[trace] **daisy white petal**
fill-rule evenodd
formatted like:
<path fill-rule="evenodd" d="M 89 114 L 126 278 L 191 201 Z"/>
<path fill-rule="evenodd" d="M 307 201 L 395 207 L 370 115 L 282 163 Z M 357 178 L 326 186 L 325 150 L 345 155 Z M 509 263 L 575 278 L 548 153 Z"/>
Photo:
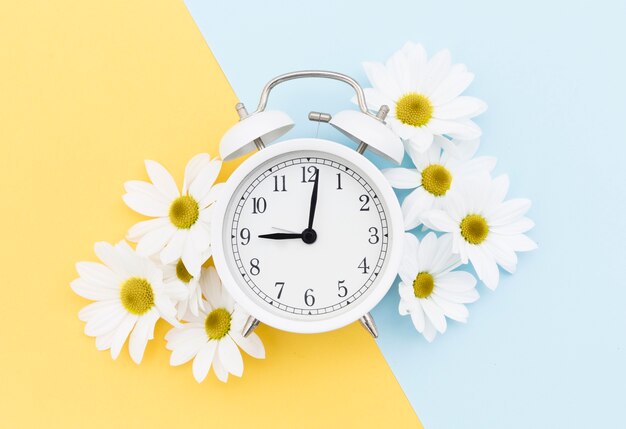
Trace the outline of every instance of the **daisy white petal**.
<path fill-rule="evenodd" d="M 409 189 L 417 187 L 421 184 L 421 175 L 415 170 L 404 168 L 390 168 L 382 170 L 383 174 L 392 187 L 399 189 Z"/>
<path fill-rule="evenodd" d="M 231 333 L 231 337 L 239 347 L 245 351 L 249 355 L 258 359 L 262 359 L 265 358 L 265 350 L 263 345 L 259 337 L 255 333 L 251 333 L 248 337 L 244 337 L 236 331 Z"/>
<path fill-rule="evenodd" d="M 183 186 L 182 191 L 183 194 L 187 194 L 190 185 L 195 179 L 199 173 L 211 160 L 209 154 L 205 153 L 200 153 L 193 157 L 187 164 L 185 169 Z"/>
<path fill-rule="evenodd" d="M 425 314 L 436 329 L 439 333 L 445 333 L 447 325 L 444 315 L 442 311 L 434 302 L 431 297 L 421 300 L 422 307 Z"/>
<path fill-rule="evenodd" d="M 199 203 L 211 189 L 218 175 L 221 168 L 221 161 L 214 160 L 202 168 L 198 175 L 191 184 L 189 188 L 189 195 L 193 196 Z"/>
<path fill-rule="evenodd" d="M 423 309 L 421 305 L 416 305 L 412 311 L 410 311 L 410 316 L 413 324 L 416 330 L 420 333 L 424 331 L 425 325 L 425 315 Z"/>
<path fill-rule="evenodd" d="M 434 108 L 433 117 L 446 120 L 451 120 L 469 118 L 476 116 L 486 111 L 487 107 L 486 103 L 481 100 L 474 97 L 465 96 L 461 96 L 448 103 Z"/>
<path fill-rule="evenodd" d="M 375 87 L 388 96 L 394 99 L 401 95 L 401 90 L 397 82 L 396 82 L 390 77 L 388 72 L 383 64 L 371 62 L 364 62 L 363 67 L 369 80 Z"/>
<path fill-rule="evenodd" d="M 214 341 L 210 341 L 203 345 L 195 357 L 193 361 L 192 370 L 194 377 L 198 383 L 202 382 L 206 377 L 209 371 L 215 355 L 217 348 L 218 343 Z"/>
<path fill-rule="evenodd" d="M 126 314 L 124 318 L 120 324 L 117 328 L 115 334 L 111 340 L 111 346 L 110 350 L 111 356 L 114 360 L 118 357 L 122 347 L 136 323 L 138 316 L 131 314 Z"/>
<path fill-rule="evenodd" d="M 119 281 L 120 277 L 113 273 L 113 271 L 107 267 L 101 264 L 92 262 L 78 262 L 76 265 L 76 269 L 80 276 L 86 281 L 99 287 L 116 289 Z"/>
<path fill-rule="evenodd" d="M 114 311 L 118 304 L 117 298 L 113 298 L 115 299 L 99 300 L 88 305 L 84 307 L 80 310 L 78 314 L 78 318 L 82 321 L 87 322 L 97 315 L 102 312 L 107 312 Z"/>
<path fill-rule="evenodd" d="M 87 321 L 84 331 L 86 335 L 95 337 L 109 333 L 119 325 L 126 314 L 123 308 L 119 305 L 115 305 L 106 311 L 102 311 Z"/>
<path fill-rule="evenodd" d="M 142 236 L 160 228 L 169 225 L 169 220 L 165 217 L 158 218 L 152 219 L 145 221 L 139 222 L 129 229 L 127 235 L 127 239 L 133 242 L 138 242 Z"/>
<path fill-rule="evenodd" d="M 481 131 L 473 122 L 469 121 L 447 120 L 433 117 L 428 123 L 427 128 L 434 134 L 442 135 L 443 134 L 450 135 L 460 139 L 474 139 L 480 137 Z"/>
<path fill-rule="evenodd" d="M 447 213 L 441 210 L 429 210 L 422 215 L 422 222 L 432 229 L 445 232 L 450 232 L 456 230 L 458 227 L 450 217 Z"/>
<path fill-rule="evenodd" d="M 464 160 L 472 158 L 477 151 L 480 144 L 480 139 L 478 138 L 467 140 L 450 139 L 440 136 L 435 136 L 435 143 L 444 150 L 444 152 L 453 157 Z"/>
<path fill-rule="evenodd" d="M 124 202 L 133 210 L 143 215 L 153 217 L 162 217 L 168 215 L 168 206 L 162 199 L 153 199 L 142 193 L 136 193 L 134 192 L 123 195 Z"/>
<path fill-rule="evenodd" d="M 427 319 L 425 319 L 424 329 L 422 333 L 424 337 L 428 342 L 432 342 L 436 336 L 437 332 L 433 324 Z"/>
<path fill-rule="evenodd" d="M 434 137 L 432 133 L 429 129 L 416 128 L 412 135 L 406 140 L 408 140 L 406 144 L 410 146 L 419 152 L 425 152 L 430 147 L 433 142 Z"/>
<path fill-rule="evenodd" d="M 449 51 L 447 49 L 437 52 L 428 63 L 426 67 L 426 71 L 423 86 L 424 93 L 427 95 L 431 95 L 448 74 L 451 66 L 451 56 Z"/>
<path fill-rule="evenodd" d="M 137 248 L 136 249 L 138 253 L 149 256 L 158 253 L 170 240 L 176 231 L 176 229 L 173 225 L 167 224 L 162 227 L 147 233 L 138 240 Z"/>
<path fill-rule="evenodd" d="M 220 361 L 219 359 L 214 359 L 213 364 L 213 368 L 217 378 L 221 381 L 223 382 L 227 382 L 228 380 L 228 372 Z"/>
<path fill-rule="evenodd" d="M 188 230 L 184 229 L 178 229 L 173 236 L 169 242 L 161 252 L 160 257 L 161 261 L 165 264 L 169 264 L 181 258 L 186 242 L 187 242 Z"/>
<path fill-rule="evenodd" d="M 393 106 L 393 100 L 378 90 L 373 88 L 365 88 L 364 91 L 365 96 L 368 107 L 373 110 L 378 110 L 382 105 L 386 105 L 389 107 Z M 356 104 L 356 96 L 352 101 Z"/>
<path fill-rule="evenodd" d="M 82 279 L 77 279 L 69 283 L 73 291 L 80 296 L 87 299 L 100 301 L 105 300 L 113 300 L 119 295 L 119 291 L 113 288 L 107 287 L 96 286 Z"/>
<path fill-rule="evenodd" d="M 451 101 L 458 96 L 469 87 L 474 78 L 474 74 L 469 72 L 464 64 L 454 64 L 451 68 L 449 73 L 441 82 L 437 88 L 431 95 L 434 105 L 438 106 Z"/>
<path fill-rule="evenodd" d="M 401 207 L 405 225 L 405 230 L 408 231 L 417 227 L 422 223 L 422 214 L 433 207 L 435 198 L 422 188 L 417 188 L 408 195 L 402 202 Z"/>
<path fill-rule="evenodd" d="M 243 374 L 243 361 L 240 353 L 234 341 L 230 337 L 226 337 L 218 343 L 218 352 L 221 362 L 229 373 L 239 377 Z"/>
<path fill-rule="evenodd" d="M 533 228 L 535 224 L 531 219 L 525 217 L 507 224 L 501 225 L 491 225 L 491 229 L 495 234 L 506 235 L 510 235 L 521 234 L 526 232 Z"/>
<path fill-rule="evenodd" d="M 180 196 L 178 189 L 174 180 L 170 174 L 162 165 L 155 161 L 150 160 L 146 160 L 145 164 L 148 175 L 150 179 L 158 191 L 164 195 L 168 199 L 174 199 Z"/>
<path fill-rule="evenodd" d="M 155 310 L 149 312 L 138 319 L 137 323 L 130 336 L 129 345 L 129 349 L 132 360 L 137 364 L 141 363 L 148 341 L 152 336 L 155 324 L 159 317 L 159 313 Z"/>

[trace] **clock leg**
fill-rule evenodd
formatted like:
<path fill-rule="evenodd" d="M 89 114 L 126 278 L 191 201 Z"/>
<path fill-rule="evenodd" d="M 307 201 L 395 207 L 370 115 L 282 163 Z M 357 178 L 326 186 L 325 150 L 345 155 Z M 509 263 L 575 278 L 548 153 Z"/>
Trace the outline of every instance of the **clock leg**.
<path fill-rule="evenodd" d="M 260 321 L 251 316 L 249 316 L 246 322 L 243 327 L 242 334 L 244 337 L 248 337 L 260 323 Z"/>
<path fill-rule="evenodd" d="M 378 336 L 378 331 L 376 325 L 372 316 L 370 313 L 366 313 L 364 316 L 359 319 L 360 322 L 365 329 L 371 334 L 373 338 L 377 338 Z"/>

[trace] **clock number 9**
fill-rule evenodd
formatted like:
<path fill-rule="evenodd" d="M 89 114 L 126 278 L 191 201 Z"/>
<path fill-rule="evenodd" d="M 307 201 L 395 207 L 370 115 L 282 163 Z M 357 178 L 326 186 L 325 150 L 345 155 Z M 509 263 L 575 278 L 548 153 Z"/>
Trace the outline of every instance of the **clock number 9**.
<path fill-rule="evenodd" d="M 307 306 L 312 307 L 315 303 L 315 297 L 311 294 L 313 293 L 313 289 L 307 289 L 305 292 L 304 297 L 304 301 Z"/>
<path fill-rule="evenodd" d="M 259 263 L 259 259 L 256 258 L 252 258 L 250 262 L 251 267 L 250 268 L 250 274 L 254 276 L 258 275 L 260 272 Z"/>
<path fill-rule="evenodd" d="M 347 287 L 342 284 L 345 283 L 345 280 L 341 280 L 339 281 L 338 282 L 338 296 L 343 298 L 347 296 L 347 291 L 348 293 Z"/>
<path fill-rule="evenodd" d="M 242 240 L 241 244 L 243 245 L 247 245 L 250 241 L 250 230 L 247 228 L 243 228 L 240 232 L 240 237 Z"/>

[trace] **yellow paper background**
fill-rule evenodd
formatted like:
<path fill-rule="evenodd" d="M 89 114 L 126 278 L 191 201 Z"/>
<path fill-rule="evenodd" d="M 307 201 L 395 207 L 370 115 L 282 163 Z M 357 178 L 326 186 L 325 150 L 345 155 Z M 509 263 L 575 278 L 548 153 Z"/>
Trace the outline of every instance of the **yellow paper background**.
<path fill-rule="evenodd" d="M 212 373 L 202 385 L 194 382 L 189 364 L 175 368 L 168 365 L 169 354 L 162 339 L 168 325 L 160 321 L 140 367 L 131 362 L 125 345 L 118 361 L 112 361 L 108 352 L 97 352 L 93 339 L 85 336 L 76 312 L 89 302 L 73 294 L 68 283 L 75 278 L 74 261 L 95 260 L 92 248 L 94 241 L 117 242 L 140 217 L 125 206 L 121 200 L 124 180 L 146 179 L 142 159 L 156 159 L 181 179 L 186 161 L 201 150 L 215 154 L 220 136 L 237 119 L 233 108 L 236 98 L 181 1 L 66 1 L 4 2 L 0 16 L 0 155 L 1 227 L 0 427 L 244 427 L 422 427 L 374 342 L 357 324 L 329 334 L 308 336 L 287 334 L 262 326 L 258 331 L 267 349 L 267 360 L 245 359 L 244 377 L 222 385 Z"/>

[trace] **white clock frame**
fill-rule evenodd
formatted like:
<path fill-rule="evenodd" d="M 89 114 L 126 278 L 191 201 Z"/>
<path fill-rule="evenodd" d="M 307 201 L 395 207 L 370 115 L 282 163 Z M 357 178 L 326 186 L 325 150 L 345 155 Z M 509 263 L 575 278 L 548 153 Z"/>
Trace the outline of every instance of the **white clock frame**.
<path fill-rule="evenodd" d="M 215 205 L 212 226 L 212 250 L 215 266 L 226 288 L 240 305 L 250 314 L 242 332 L 245 337 L 261 322 L 288 331 L 302 333 L 324 332 L 344 326 L 358 319 L 373 337 L 379 336 L 374 321 L 369 312 L 385 295 L 395 279 L 403 248 L 403 221 L 399 204 L 391 188 L 380 171 L 362 155 L 365 149 L 400 165 L 405 151 L 401 141 L 385 124 L 384 120 L 389 110 L 388 106 L 381 106 L 376 114 L 369 112 L 363 90 L 355 80 L 348 76 L 337 72 L 316 70 L 303 70 L 284 74 L 271 79 L 263 89 L 257 109 L 249 114 L 242 102 L 235 106 L 241 120 L 225 133 L 220 143 L 220 154 L 223 160 L 230 160 L 246 154 L 256 149 L 260 151 L 241 164 L 226 182 L 224 193 Z M 326 152 L 353 164 L 378 188 L 379 200 L 384 201 L 388 212 L 388 228 L 392 236 L 388 243 L 388 259 L 385 263 L 384 271 L 370 287 L 376 288 L 350 309 L 327 319 L 309 320 L 294 320 L 274 314 L 254 302 L 239 286 L 239 274 L 233 275 L 225 258 L 224 225 L 226 211 L 237 187 L 250 173 L 263 163 L 287 153 L 308 150 Z M 283 111 L 265 111 L 271 90 L 280 83 L 299 78 L 322 78 L 340 81 L 354 88 L 359 109 L 342 111 L 332 117 L 328 113 L 311 112 L 308 119 L 320 122 L 327 122 L 358 144 L 356 152 L 341 144 L 327 140 L 306 138 L 290 140 L 267 147 L 269 143 L 286 133 L 293 127 L 293 122 Z"/>
<path fill-rule="evenodd" d="M 220 198 L 215 205 L 212 223 L 212 252 L 215 266 L 225 287 L 235 300 L 252 316 L 263 323 L 282 330 L 298 333 L 316 333 L 338 329 L 358 320 L 370 311 L 384 297 L 396 277 L 401 258 L 403 243 L 402 239 L 404 231 L 402 214 L 396 197 L 392 189 L 378 168 L 359 153 L 341 144 L 327 140 L 310 138 L 298 138 L 277 143 L 258 152 L 242 163 L 232 174 L 225 184 Z M 259 167 L 272 159 L 289 153 L 302 151 L 313 151 L 330 154 L 345 160 L 358 168 L 366 181 L 377 188 L 379 198 L 384 204 L 388 218 L 388 229 L 390 234 L 386 259 L 381 270 L 376 279 L 371 285 L 366 297 L 356 301 L 350 309 L 334 316 L 319 320 L 300 320 L 290 319 L 287 313 L 283 316 L 268 310 L 254 301 L 242 288 L 249 288 L 248 284 L 243 281 L 239 272 L 233 273 L 225 252 L 230 251 L 230 226 L 226 225 L 228 232 L 224 232 L 225 223 L 229 223 L 225 216 L 231 204 L 238 204 L 232 198 L 240 184 Z"/>

